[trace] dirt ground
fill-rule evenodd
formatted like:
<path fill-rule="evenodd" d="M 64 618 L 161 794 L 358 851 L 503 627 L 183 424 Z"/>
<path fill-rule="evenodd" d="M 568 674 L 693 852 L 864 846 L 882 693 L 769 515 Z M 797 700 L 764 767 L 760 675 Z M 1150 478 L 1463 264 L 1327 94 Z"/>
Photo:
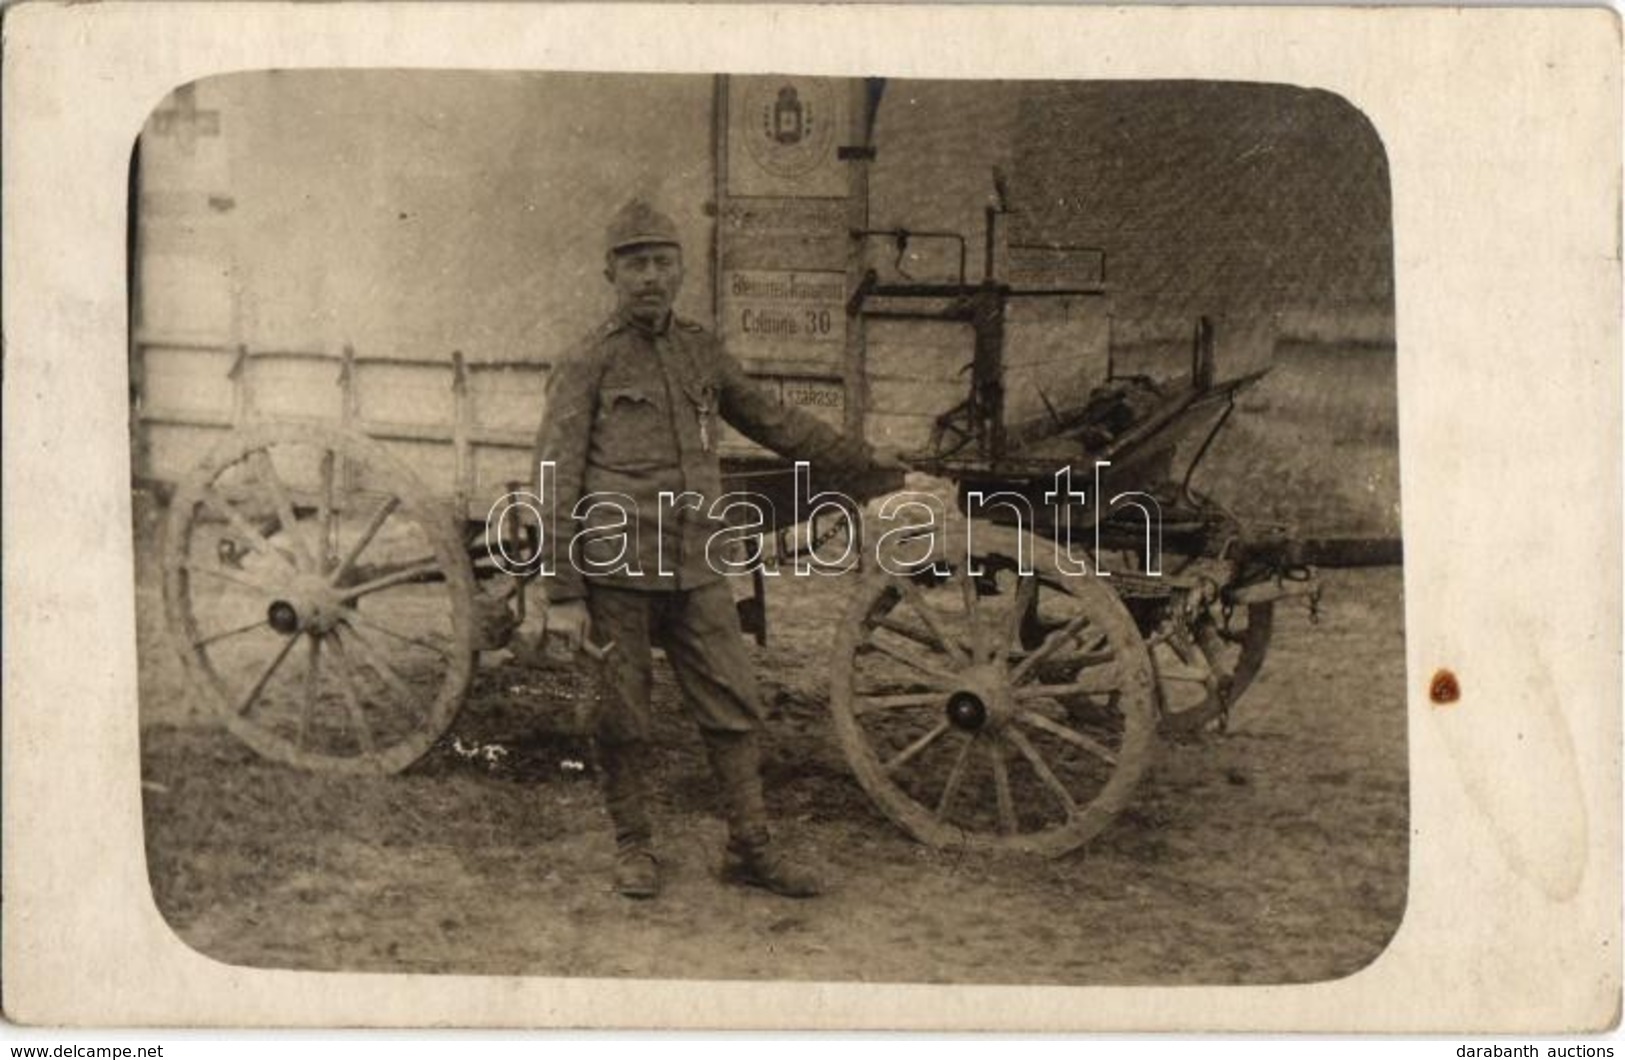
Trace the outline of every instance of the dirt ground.
<path fill-rule="evenodd" d="M 380 779 L 312 775 L 262 760 L 228 734 L 191 693 L 166 637 L 151 551 L 138 572 L 144 805 L 150 877 L 158 906 L 180 937 L 200 952 L 228 963 L 275 968 L 540 975 L 1007 983 L 1212 984 L 1305 982 L 1346 976 L 1373 960 L 1396 930 L 1405 909 L 1408 829 L 1401 573 L 1398 568 L 1327 572 L 1322 617 L 1312 626 L 1303 606 L 1283 605 L 1270 655 L 1228 733 L 1165 747 L 1125 813 L 1082 852 L 1057 860 L 930 850 L 908 839 L 872 806 L 847 769 L 826 716 L 829 643 L 848 588 L 843 579 L 809 579 L 770 598 L 773 643 L 757 653 L 765 694 L 772 705 L 766 769 L 770 805 L 796 849 L 824 867 L 834 886 L 822 899 L 799 903 L 721 885 L 716 877 L 724 831 L 700 744 L 669 679 L 659 683 L 658 826 L 670 884 L 657 902 L 629 903 L 607 888 L 612 843 L 592 775 L 590 746 L 569 732 L 569 709 L 547 693 L 545 675 L 489 659 L 449 737 L 408 773 Z"/>

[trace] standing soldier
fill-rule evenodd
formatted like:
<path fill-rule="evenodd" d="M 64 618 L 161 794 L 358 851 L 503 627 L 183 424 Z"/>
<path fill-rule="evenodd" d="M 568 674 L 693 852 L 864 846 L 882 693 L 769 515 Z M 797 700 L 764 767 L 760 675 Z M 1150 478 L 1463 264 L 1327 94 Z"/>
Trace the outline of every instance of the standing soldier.
<path fill-rule="evenodd" d="M 799 411 L 781 406 L 765 396 L 710 334 L 671 312 L 684 275 L 676 224 L 646 203 L 634 199 L 614 216 L 607 231 L 606 274 L 618 297 L 615 314 L 558 363 L 548 378 L 546 413 L 539 433 L 538 458 L 553 463 L 553 480 L 544 484 L 543 524 L 575 542 L 569 558 L 547 582 L 547 628 L 576 650 L 585 642 L 613 645 L 603 663 L 604 701 L 596 735 L 605 801 L 617 836 L 614 888 L 627 898 L 654 898 L 661 886 L 649 815 L 651 643 L 664 648 L 720 784 L 729 832 L 723 878 L 796 898 L 817 895 L 820 883 L 771 839 L 762 793 L 758 736 L 763 713 L 730 589 L 706 559 L 706 542 L 720 527 L 705 511 L 723 493 L 716 444 L 720 418 L 769 449 L 837 471 L 896 470 L 900 465 Z M 587 493 L 620 495 L 610 523 L 597 506 L 575 513 Z"/>

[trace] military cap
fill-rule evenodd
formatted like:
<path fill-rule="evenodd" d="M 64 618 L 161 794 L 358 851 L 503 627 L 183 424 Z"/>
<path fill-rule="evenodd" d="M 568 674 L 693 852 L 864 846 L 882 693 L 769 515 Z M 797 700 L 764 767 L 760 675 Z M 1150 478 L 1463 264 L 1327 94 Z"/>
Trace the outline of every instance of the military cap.
<path fill-rule="evenodd" d="M 680 245 L 677 227 L 669 217 L 641 199 L 633 199 L 621 208 L 610 221 L 606 234 L 606 251 L 613 253 L 629 246 L 651 244 L 665 244 Z"/>

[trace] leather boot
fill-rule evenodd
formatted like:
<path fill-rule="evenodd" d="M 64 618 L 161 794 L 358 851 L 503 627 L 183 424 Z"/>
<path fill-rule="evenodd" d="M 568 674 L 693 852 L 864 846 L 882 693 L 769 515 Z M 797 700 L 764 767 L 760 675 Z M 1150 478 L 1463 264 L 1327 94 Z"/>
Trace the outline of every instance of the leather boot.
<path fill-rule="evenodd" d="M 648 811 L 648 756 L 646 746 L 640 742 L 612 743 L 599 741 L 598 751 L 605 804 L 615 830 L 617 852 L 612 884 L 618 893 L 629 898 L 644 899 L 656 897 L 660 890 L 659 864 L 652 851 L 652 826 Z"/>
<path fill-rule="evenodd" d="M 646 847 L 623 848 L 618 851 L 613 876 L 613 886 L 617 893 L 626 898 L 637 900 L 653 899 L 659 895 L 661 887 L 659 863 L 651 849 Z"/>
<path fill-rule="evenodd" d="M 814 872 L 794 860 L 771 837 L 761 784 L 759 744 L 755 733 L 706 733 L 706 745 L 712 766 L 720 785 L 730 834 L 721 875 L 726 882 L 759 887 L 782 896 L 799 898 L 817 896 L 823 888 Z"/>

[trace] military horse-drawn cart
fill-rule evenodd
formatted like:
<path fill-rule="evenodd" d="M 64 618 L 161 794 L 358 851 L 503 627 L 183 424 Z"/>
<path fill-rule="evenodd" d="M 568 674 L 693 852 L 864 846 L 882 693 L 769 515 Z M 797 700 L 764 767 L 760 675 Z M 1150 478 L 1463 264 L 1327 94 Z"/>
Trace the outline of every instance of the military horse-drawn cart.
<path fill-rule="evenodd" d="M 1025 292 L 1001 283 L 885 284 L 870 274 L 852 294 L 849 312 L 895 322 L 965 320 L 975 334 L 966 398 L 937 414 L 913 465 L 957 491 L 956 507 L 971 514 L 970 555 L 950 548 L 920 573 L 889 575 L 874 564 L 852 576 L 852 600 L 831 648 L 830 708 L 837 737 L 858 780 L 887 815 L 921 841 L 1061 854 L 1089 840 L 1123 807 L 1161 739 L 1221 726 L 1264 662 L 1278 598 L 1313 594 L 1314 580 L 1278 529 L 1254 530 L 1190 487 L 1191 472 L 1255 375 L 1214 383 L 1212 328 L 1196 325 L 1189 377 L 1170 382 L 1109 376 L 1081 402 L 1011 423 L 1002 400 L 1001 325 L 1006 307 L 1025 297 L 1104 297 L 1104 288 Z M 231 731 L 265 756 L 309 769 L 386 774 L 409 767 L 447 731 L 465 698 L 480 650 L 501 647 L 505 615 L 525 598 L 499 558 L 535 549 L 534 526 L 487 518 L 500 495 L 529 487 L 530 433 L 513 420 L 536 408 L 543 366 L 534 363 L 422 365 L 346 356 L 320 365 L 334 372 L 337 422 L 300 422 L 256 414 L 254 383 L 288 367 L 289 356 L 238 351 L 225 369 L 239 422 L 211 422 L 223 437 L 171 498 L 162 559 L 167 620 L 197 688 Z M 370 386 L 436 391 L 448 414 L 438 425 L 369 420 Z M 745 453 L 727 463 L 737 486 L 787 481 L 782 462 Z M 142 425 L 154 441 L 201 424 L 147 406 Z M 758 631 L 764 615 L 761 578 L 741 610 Z M 1058 470 L 1076 474 L 1083 496 L 1056 497 Z M 817 545 L 818 531 L 802 528 L 802 546 Z"/>
<path fill-rule="evenodd" d="M 888 817 L 923 842 L 1062 854 L 1088 841 L 1124 806 L 1160 742 L 1222 727 L 1259 670 L 1269 645 L 1276 601 L 1314 594 L 1314 578 L 1283 531 L 1250 526 L 1192 487 L 1192 473 L 1256 374 L 1216 382 L 1214 329 L 1194 321 L 1189 369 L 1170 381 L 1115 371 L 1103 253 L 1083 248 L 1003 248 L 995 235 L 1001 209 L 987 207 L 983 280 L 967 278 L 965 239 L 955 233 L 869 228 L 863 197 L 764 200 L 802 170 L 776 165 L 753 185 L 729 185 L 730 155 L 719 161 L 716 279 L 720 330 L 729 340 L 769 334 L 777 341 L 806 325 L 791 353 L 832 350 L 843 372 L 743 363 L 782 401 L 829 408 L 876 443 L 900 450 L 966 519 L 970 544 L 915 572 L 889 573 L 874 561 L 848 577 L 852 599 L 831 646 L 829 698 L 835 733 L 857 779 Z M 527 597 L 507 558 L 536 551 L 537 530 L 519 517 L 489 518 L 498 498 L 536 486 L 532 447 L 548 366 L 535 360 L 423 360 L 166 341 L 144 336 L 134 348 L 137 469 L 171 487 L 162 558 L 166 621 L 196 689 L 229 730 L 266 757 L 311 770 L 388 774 L 411 766 L 447 732 L 469 689 L 480 651 L 501 648 Z M 761 110 L 773 135 L 759 151 L 820 149 L 796 94 L 826 91 L 810 81 L 720 87 L 719 126 L 758 135 L 760 123 L 732 121 L 727 106 Z M 786 463 L 731 437 L 722 442 L 726 485 L 779 498 L 775 512 L 792 511 Z M 996 275 L 1023 254 L 1028 275 L 1078 253 L 1098 256 L 1093 280 L 1013 284 Z M 909 277 L 904 260 L 930 240 L 958 249 L 958 267 L 927 283 Z M 843 519 L 777 533 L 777 553 L 817 546 Z M 766 633 L 765 581 L 758 573 L 740 610 L 747 632 Z M 860 83 L 854 89 L 853 126 L 868 137 L 878 94 Z M 775 239 L 792 256 L 823 245 L 818 261 L 763 262 Z M 839 146 L 839 160 L 861 169 L 873 148 Z M 902 482 L 848 487 L 859 500 Z M 821 225 L 816 239 L 790 229 Z"/>

